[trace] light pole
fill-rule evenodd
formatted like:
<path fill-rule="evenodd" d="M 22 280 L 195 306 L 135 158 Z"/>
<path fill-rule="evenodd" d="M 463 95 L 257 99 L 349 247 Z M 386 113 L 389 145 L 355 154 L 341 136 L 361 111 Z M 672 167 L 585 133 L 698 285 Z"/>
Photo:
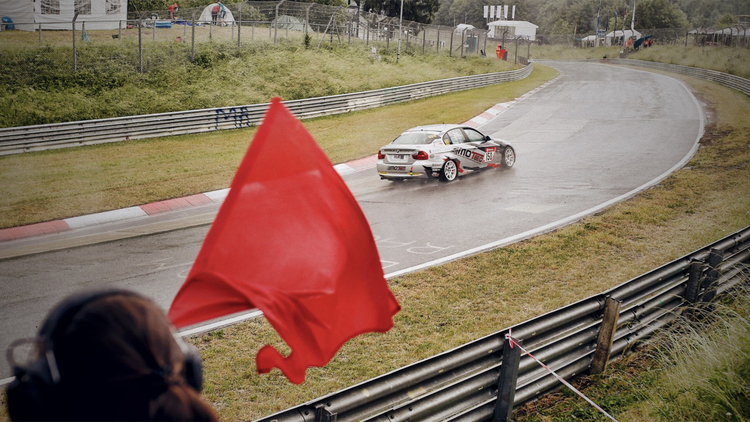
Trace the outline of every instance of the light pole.
<path fill-rule="evenodd" d="M 400 7 L 400 11 L 399 32 L 398 45 L 397 52 L 397 64 L 399 64 L 402 33 L 403 7 L 403 0 L 401 0 Z"/>

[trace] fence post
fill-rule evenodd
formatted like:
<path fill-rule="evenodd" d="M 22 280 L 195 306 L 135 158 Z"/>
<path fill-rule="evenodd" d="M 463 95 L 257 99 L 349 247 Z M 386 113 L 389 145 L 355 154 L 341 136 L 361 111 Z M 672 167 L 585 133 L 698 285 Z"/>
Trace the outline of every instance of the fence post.
<path fill-rule="evenodd" d="M 118 42 L 122 43 L 122 20 L 119 20 L 118 23 Z"/>
<path fill-rule="evenodd" d="M 422 52 L 423 56 L 425 54 L 426 42 L 426 28 L 424 27 L 422 28 L 423 36 L 423 44 Z"/>
<path fill-rule="evenodd" d="M 238 20 L 237 25 L 237 46 L 239 50 L 241 47 L 241 29 L 242 23 L 241 25 L 242 19 L 242 8 L 245 2 L 241 2 L 238 11 L 239 22 Z"/>
<path fill-rule="evenodd" d="M 77 56 L 76 35 L 76 30 L 75 23 L 79 13 L 75 12 L 72 23 L 73 43 L 73 62 L 74 72 L 77 72 Z"/>
<path fill-rule="evenodd" d="M 712 248 L 709 253 L 708 262 L 708 271 L 704 282 L 705 288 L 705 292 L 701 301 L 705 303 L 712 301 L 716 294 L 716 283 L 719 277 L 718 267 L 723 262 L 723 251 Z"/>
<path fill-rule="evenodd" d="M 512 346 L 510 339 L 506 337 L 504 341 L 502 362 L 498 385 L 498 393 L 493 418 L 493 422 L 503 422 L 510 421 L 512 414 L 517 380 L 520 357 L 520 348 Z"/>
<path fill-rule="evenodd" d="M 143 64 L 142 43 L 142 32 L 143 20 L 139 18 L 138 23 L 138 38 L 139 60 L 139 73 L 143 73 Z"/>
<path fill-rule="evenodd" d="M 438 26 L 437 29 L 437 35 L 436 50 L 436 54 L 439 54 L 440 44 L 440 26 Z"/>
<path fill-rule="evenodd" d="M 591 370 L 591 374 L 599 374 L 604 372 L 608 363 L 619 317 L 621 302 L 607 295 L 604 312 L 598 337 L 596 349 L 592 359 Z"/>
<path fill-rule="evenodd" d="M 196 23 L 195 16 L 195 11 L 193 11 L 192 19 L 191 40 L 191 62 L 195 62 L 195 27 Z"/>
<path fill-rule="evenodd" d="M 461 58 L 465 57 L 464 56 L 464 51 L 465 37 L 465 33 L 468 28 L 462 31 L 461 44 Z"/>
<path fill-rule="evenodd" d="M 451 30 L 451 38 L 449 50 L 449 56 L 452 57 L 453 45 L 453 39 L 455 31 L 456 30 Z"/>
<path fill-rule="evenodd" d="M 278 10 L 282 3 L 283 4 L 285 0 L 281 0 L 275 7 L 275 21 L 273 27 L 274 25 L 274 43 L 275 45 L 277 41 L 277 37 L 278 17 Z"/>
<path fill-rule="evenodd" d="M 42 39 L 42 25 L 41 22 L 38 26 L 39 32 L 39 42 L 41 45 Z"/>

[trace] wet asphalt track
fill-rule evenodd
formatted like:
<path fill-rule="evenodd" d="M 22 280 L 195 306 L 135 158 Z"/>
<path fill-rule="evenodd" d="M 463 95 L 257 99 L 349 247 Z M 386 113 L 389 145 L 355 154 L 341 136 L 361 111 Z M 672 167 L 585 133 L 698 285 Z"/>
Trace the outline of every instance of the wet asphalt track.
<path fill-rule="evenodd" d="M 386 275 L 396 275 L 422 265 L 429 265 L 458 258 L 468 251 L 477 251 L 489 246 L 505 244 L 547 230 L 625 198 L 678 168 L 692 152 L 702 132 L 703 118 L 699 104 L 682 83 L 666 76 L 601 64 L 565 62 L 548 62 L 563 73 L 553 84 L 518 103 L 479 129 L 489 134 L 511 141 L 517 152 L 517 164 L 511 171 L 492 171 L 466 177 L 449 184 L 432 181 L 382 182 L 373 169 L 344 177 L 370 221 Z M 47 311 L 63 296 L 83 288 L 120 287 L 141 291 L 167 308 L 187 274 L 218 206 L 164 217 L 154 224 L 171 225 L 174 219 L 189 218 L 202 225 L 155 234 L 13 258 L 0 261 L 0 350 L 5 350 L 14 339 L 33 335 Z M 4 359 L 0 365 L 0 380 L 12 375 Z M 136 222 L 117 226 L 123 230 L 141 230 Z"/>

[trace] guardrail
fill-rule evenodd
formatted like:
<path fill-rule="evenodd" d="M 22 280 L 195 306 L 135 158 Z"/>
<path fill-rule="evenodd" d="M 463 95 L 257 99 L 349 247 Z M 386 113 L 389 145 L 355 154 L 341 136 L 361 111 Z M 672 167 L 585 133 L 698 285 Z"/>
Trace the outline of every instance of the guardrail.
<path fill-rule="evenodd" d="M 654 69 L 683 74 L 721 84 L 744 93 L 750 97 L 750 80 L 737 76 L 717 71 L 686 66 L 646 61 L 630 59 L 620 59 L 615 58 L 611 59 L 596 59 L 597 62 L 634 66 Z"/>
<path fill-rule="evenodd" d="M 676 311 L 687 304 L 709 301 L 718 293 L 722 293 L 743 280 L 743 266 L 750 264 L 750 226 L 742 230 L 690 254 L 599 294 L 512 327 L 513 338 L 520 340 L 523 346 L 561 376 L 569 378 L 589 370 L 596 347 L 606 301 L 610 298 L 622 302 L 609 359 L 621 354 L 630 345 L 649 336 L 674 320 Z M 496 404 L 505 337 L 509 328 L 494 334 L 354 386 L 258 420 L 258 422 L 349 421 L 478 421 L 492 419 Z M 520 361 L 513 404 L 517 405 L 531 400 L 558 386 L 558 381 L 525 355 Z"/>
<path fill-rule="evenodd" d="M 50 149 L 154 137 L 196 133 L 253 126 L 261 121 L 269 104 L 260 104 L 134 116 L 0 129 L 0 155 L 6 155 Z M 310 118 L 356 111 L 448 93 L 477 88 L 523 79 L 533 71 L 533 64 L 529 64 L 521 69 L 510 71 L 460 77 L 355 93 L 288 101 L 283 102 L 299 119 Z"/>

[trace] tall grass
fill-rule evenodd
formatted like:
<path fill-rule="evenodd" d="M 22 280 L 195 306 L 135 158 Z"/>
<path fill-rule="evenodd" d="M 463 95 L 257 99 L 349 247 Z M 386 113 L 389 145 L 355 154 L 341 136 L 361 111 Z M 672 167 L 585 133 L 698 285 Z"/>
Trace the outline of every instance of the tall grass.
<path fill-rule="evenodd" d="M 648 418 L 663 421 L 750 421 L 750 287 L 746 284 L 721 301 L 707 308 L 700 308 L 680 316 L 671 330 L 656 338 L 650 353 L 656 363 L 655 368 L 659 375 L 658 382 L 644 390 L 644 401 L 638 408 L 639 413 L 648 408 Z M 750 272 L 746 269 L 744 274 L 745 284 L 750 280 Z M 640 389 L 637 383 L 634 387 Z"/>

